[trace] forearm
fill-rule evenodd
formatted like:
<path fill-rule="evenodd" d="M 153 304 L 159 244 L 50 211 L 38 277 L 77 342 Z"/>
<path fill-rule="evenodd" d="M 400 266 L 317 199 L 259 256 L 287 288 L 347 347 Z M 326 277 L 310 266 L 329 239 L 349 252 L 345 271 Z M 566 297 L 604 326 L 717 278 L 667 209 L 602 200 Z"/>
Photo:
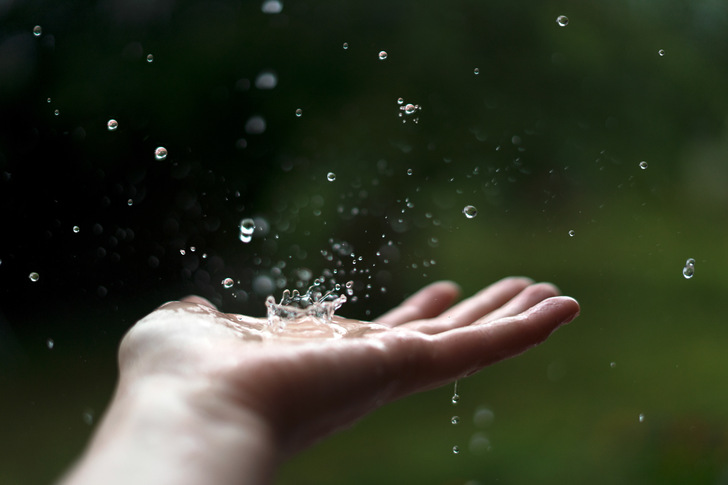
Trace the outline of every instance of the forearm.
<path fill-rule="evenodd" d="M 61 485 L 131 484 L 144 485 L 196 485 L 202 483 L 217 485 L 254 485 L 272 483 L 277 457 L 273 438 L 265 422 L 253 413 L 206 399 L 204 386 L 191 390 L 189 384 L 160 378 L 145 378 L 143 383 L 121 384 L 89 447 L 80 460 L 62 481 Z"/>

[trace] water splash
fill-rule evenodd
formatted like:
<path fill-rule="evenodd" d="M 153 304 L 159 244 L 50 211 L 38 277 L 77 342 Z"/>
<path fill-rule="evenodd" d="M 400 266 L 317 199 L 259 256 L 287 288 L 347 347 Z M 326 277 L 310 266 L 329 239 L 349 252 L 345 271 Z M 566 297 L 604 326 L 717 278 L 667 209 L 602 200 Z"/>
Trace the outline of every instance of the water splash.
<path fill-rule="evenodd" d="M 276 303 L 274 296 L 269 296 L 266 301 L 267 315 L 269 330 L 274 332 L 291 331 L 300 325 L 302 332 L 308 333 L 315 332 L 334 333 L 329 336 L 343 336 L 347 330 L 333 320 L 335 312 L 348 300 L 345 294 L 337 295 L 333 289 L 325 292 L 319 289 L 322 281 L 316 280 L 312 286 L 303 294 L 296 290 L 284 290 L 280 303 Z"/>
<path fill-rule="evenodd" d="M 411 103 L 406 103 L 403 97 L 397 98 L 398 110 L 398 117 L 402 119 L 402 123 L 406 123 L 408 118 L 412 118 L 413 123 L 419 123 L 419 116 L 415 116 L 420 112 L 422 108 L 419 104 Z"/>

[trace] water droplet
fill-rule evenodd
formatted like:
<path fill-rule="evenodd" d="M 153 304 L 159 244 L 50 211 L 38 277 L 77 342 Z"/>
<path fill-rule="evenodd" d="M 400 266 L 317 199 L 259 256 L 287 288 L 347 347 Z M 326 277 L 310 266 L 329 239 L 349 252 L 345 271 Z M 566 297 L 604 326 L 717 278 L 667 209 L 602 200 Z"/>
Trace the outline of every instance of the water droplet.
<path fill-rule="evenodd" d="M 349 45 L 347 42 L 344 42 L 343 44 L 343 48 L 344 50 L 348 49 Z"/>
<path fill-rule="evenodd" d="M 35 272 L 31 272 L 29 275 L 29 278 L 31 282 L 37 282 L 39 279 L 39 273 Z"/>
<path fill-rule="evenodd" d="M 127 200 L 127 204 L 128 206 L 132 206 L 133 204 L 133 198 L 132 200 L 131 198 Z"/>
<path fill-rule="evenodd" d="M 73 230 L 74 233 L 79 233 L 80 231 L 80 227 L 78 226 L 73 226 L 72 230 Z"/>
<path fill-rule="evenodd" d="M 378 56 L 380 60 L 384 60 L 387 59 L 388 55 L 386 51 L 380 51 L 378 55 Z"/>
<path fill-rule="evenodd" d="M 231 278 L 226 278 L 222 280 L 222 284 L 224 288 L 228 289 L 231 288 L 234 284 L 234 280 Z"/>
<path fill-rule="evenodd" d="M 87 409 L 89 410 L 84 411 L 82 415 L 82 419 L 85 424 L 89 426 L 93 424 L 94 420 L 94 415 L 93 410 Z"/>
<path fill-rule="evenodd" d="M 459 394 L 455 393 L 454 393 L 451 398 L 451 400 L 452 404 L 456 404 L 459 402 L 460 398 Z"/>
<path fill-rule="evenodd" d="M 256 225 L 254 220 L 251 218 L 244 218 L 240 221 L 239 228 L 239 239 L 244 243 L 249 243 L 252 239 L 252 235 L 255 230 Z"/>
<path fill-rule="evenodd" d="M 48 349 L 53 349 L 54 347 L 54 340 L 49 338 L 46 341 L 46 345 Z"/>
<path fill-rule="evenodd" d="M 571 237 L 574 237 L 575 233 L 575 232 L 573 229 L 568 231 L 568 235 Z"/>
<path fill-rule="evenodd" d="M 350 280 L 351 281 L 347 281 L 345 285 L 347 289 L 352 289 L 354 284 L 354 282 Z"/>
<path fill-rule="evenodd" d="M 476 410 L 473 417 L 473 421 L 476 426 L 480 427 L 484 427 L 488 426 L 492 424 L 494 420 L 494 415 L 493 411 L 488 408 L 483 406 L 479 406 Z"/>
<path fill-rule="evenodd" d="M 644 170 L 648 168 L 648 163 L 646 161 L 642 161 L 639 163 L 639 167 Z"/>
<path fill-rule="evenodd" d="M 331 182 L 335 181 L 336 177 L 336 174 L 333 172 L 329 172 L 327 175 L 327 179 L 330 183 Z"/>
<path fill-rule="evenodd" d="M 168 154 L 168 152 L 166 148 L 162 147 L 157 147 L 155 151 L 155 156 L 156 160 L 165 160 Z"/>
<path fill-rule="evenodd" d="M 413 104 L 409 103 L 404 107 L 404 110 L 407 115 L 412 114 L 417 110 L 417 106 Z"/>
<path fill-rule="evenodd" d="M 452 416 L 451 421 L 451 422 L 453 425 L 457 425 L 460 421 L 460 420 L 459 416 Z"/>
<path fill-rule="evenodd" d="M 37 37 L 39 37 L 42 33 L 42 28 L 40 25 L 36 25 L 33 29 L 33 35 Z"/>
<path fill-rule="evenodd" d="M 398 98 L 397 102 L 400 106 L 401 105 L 404 103 L 404 100 L 401 96 L 400 98 Z"/>
<path fill-rule="evenodd" d="M 48 98 L 47 99 L 47 103 L 51 103 L 51 101 L 52 101 L 50 97 Z"/>
<path fill-rule="evenodd" d="M 665 51 L 662 49 L 661 48 L 658 52 L 659 56 L 663 57 L 664 55 L 665 57 Z"/>
<path fill-rule="evenodd" d="M 277 76 L 274 72 L 270 71 L 263 71 L 256 77 L 255 84 L 256 88 L 263 90 L 267 90 L 274 89 L 277 85 L 278 80 Z"/>
<path fill-rule="evenodd" d="M 462 211 L 465 216 L 469 219 L 476 217 L 478 212 L 476 207 L 471 205 L 468 205 L 464 207 Z"/>
<path fill-rule="evenodd" d="M 638 417 L 639 422 L 642 423 L 643 423 L 645 419 L 645 415 L 642 413 L 640 413 Z"/>
<path fill-rule="evenodd" d="M 611 368 L 615 368 L 616 366 L 616 362 L 610 362 L 610 364 L 609 364 Z"/>
<path fill-rule="evenodd" d="M 455 445 L 452 449 L 453 454 L 458 454 L 460 453 L 460 449 L 459 446 Z"/>
<path fill-rule="evenodd" d="M 474 71 L 473 71 L 475 75 L 478 75 L 480 71 L 479 68 L 475 68 Z"/>
<path fill-rule="evenodd" d="M 302 115 L 302 109 L 298 108 L 299 109 L 296 109 L 295 113 L 297 117 L 301 117 Z"/>
<path fill-rule="evenodd" d="M 564 27 L 568 25 L 569 21 L 568 17 L 567 17 L 563 15 L 559 15 L 556 20 L 557 24 L 561 27 Z"/>
<path fill-rule="evenodd" d="M 54 115 L 57 116 L 59 116 L 60 112 L 60 110 L 59 109 L 55 109 L 54 111 Z"/>
<path fill-rule="evenodd" d="M 408 168 L 406 171 L 407 175 L 410 176 L 413 174 L 413 170 L 412 168 Z"/>
<path fill-rule="evenodd" d="M 255 115 L 247 120 L 244 128 L 247 134 L 261 134 L 265 132 L 266 128 L 266 123 L 265 119 L 261 116 Z"/>
<path fill-rule="evenodd" d="M 113 131 L 117 130 L 118 126 L 118 124 L 117 120 L 113 119 L 109 119 L 107 123 L 107 127 L 108 131 Z"/>
<path fill-rule="evenodd" d="M 265 0 L 261 7 L 261 12 L 268 14 L 277 14 L 281 12 L 283 8 L 283 4 L 278 0 Z"/>
<path fill-rule="evenodd" d="M 148 63 L 152 63 L 154 61 L 154 57 L 151 53 L 146 56 L 146 59 Z"/>
<path fill-rule="evenodd" d="M 682 271 L 683 276 L 687 279 L 691 279 L 694 275 L 695 269 L 695 261 L 693 258 L 689 258 L 686 262 L 684 267 Z"/>

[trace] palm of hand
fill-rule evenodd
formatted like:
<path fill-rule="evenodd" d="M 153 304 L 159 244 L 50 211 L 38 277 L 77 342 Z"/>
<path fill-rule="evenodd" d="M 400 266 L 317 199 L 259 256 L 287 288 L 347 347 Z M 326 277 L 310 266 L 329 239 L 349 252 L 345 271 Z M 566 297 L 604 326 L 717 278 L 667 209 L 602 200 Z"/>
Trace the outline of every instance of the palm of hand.
<path fill-rule="evenodd" d="M 508 278 L 494 284 L 472 297 L 450 308 L 459 293 L 455 284 L 443 282 L 430 285 L 372 323 L 340 319 L 336 322 L 348 329 L 350 338 L 330 339 L 286 335 L 261 339 L 267 320 L 218 312 L 206 300 L 196 297 L 166 304 L 139 322 L 124 339 L 120 352 L 122 382 L 152 376 L 179 380 L 199 388 L 201 401 L 225 401 L 237 407 L 251 411 L 269 424 L 285 453 L 291 453 L 343 426 L 350 424 L 376 407 L 402 396 L 441 385 L 474 372 L 487 365 L 520 353 L 544 340 L 558 326 L 574 318 L 580 308 L 572 298 L 556 297 L 558 290 L 549 284 L 534 284 L 526 278 Z"/>

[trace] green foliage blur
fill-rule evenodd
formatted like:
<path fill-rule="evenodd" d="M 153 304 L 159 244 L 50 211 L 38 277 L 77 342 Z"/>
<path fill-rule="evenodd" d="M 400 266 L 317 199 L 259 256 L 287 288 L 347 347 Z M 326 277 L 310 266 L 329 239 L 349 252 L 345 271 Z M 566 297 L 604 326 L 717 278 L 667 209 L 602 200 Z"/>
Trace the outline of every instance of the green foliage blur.
<path fill-rule="evenodd" d="M 285 464 L 279 484 L 635 484 L 728 483 L 728 334 L 724 296 L 728 285 L 728 4 L 715 0 L 519 1 L 282 1 L 280 13 L 265 13 L 271 2 L 154 0 L 44 1 L 0 1 L 0 72 L 2 211 L 24 230 L 3 230 L 0 347 L 0 484 L 50 483 L 78 456 L 111 395 L 117 341 L 131 324 L 163 301 L 196 291 L 228 310 L 261 315 L 266 291 L 292 285 L 302 267 L 317 275 L 331 266 L 332 244 L 347 242 L 361 261 L 344 259 L 346 274 L 356 282 L 358 300 L 341 308 L 346 316 L 371 319 L 423 285 L 438 279 L 454 279 L 467 295 L 504 276 L 516 274 L 553 282 L 582 304 L 582 315 L 539 347 L 459 383 L 460 403 L 452 405 L 448 387 L 396 402 Z M 103 226 L 133 229 L 134 239 L 115 236 L 115 243 L 71 240 L 70 226 L 79 219 L 83 238 L 103 219 Z M 241 217 L 259 218 L 267 227 L 246 245 L 236 237 Z M 682 277 L 686 259 L 695 258 L 695 277 Z M 404 114 L 397 99 L 422 107 L 412 115 Z M 237 281 L 235 291 L 227 291 L 218 283 L 228 275 Z M 40 285 L 29 284 L 26 274 L 40 266 Z M 166 161 L 153 160 L 157 145 L 170 151 Z M 461 213 L 466 204 L 478 208 L 472 220 Z M 120 123 L 115 133 L 105 127 L 111 117 Z"/>

